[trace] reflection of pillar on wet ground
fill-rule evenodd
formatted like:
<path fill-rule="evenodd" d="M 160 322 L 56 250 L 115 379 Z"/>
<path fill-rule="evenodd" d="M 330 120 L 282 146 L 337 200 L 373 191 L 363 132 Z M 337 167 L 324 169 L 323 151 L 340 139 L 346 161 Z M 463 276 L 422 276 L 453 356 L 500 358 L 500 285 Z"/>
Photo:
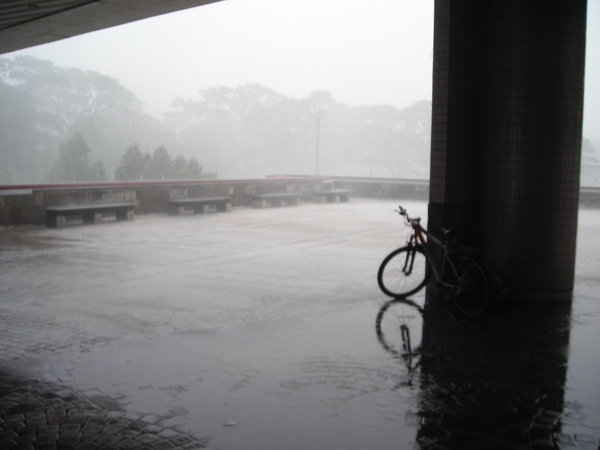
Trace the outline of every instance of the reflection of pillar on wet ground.
<path fill-rule="evenodd" d="M 436 0 L 435 11 L 431 173 L 428 229 L 436 234 L 443 227 L 459 229 L 463 243 L 482 247 L 487 259 L 507 274 L 524 299 L 558 300 L 571 298 L 574 279 L 582 121 L 586 18 L 586 0 L 559 0 L 551 6 L 531 0 Z M 424 317 L 421 365 L 421 424 L 418 439 L 423 449 L 437 442 L 449 448 L 460 448 L 463 443 L 494 443 L 502 448 L 516 448 L 533 440 L 553 446 L 551 432 L 556 430 L 563 405 L 569 335 L 568 320 L 570 304 L 548 305 L 541 311 L 523 306 L 505 311 L 497 310 L 483 319 L 469 322 L 446 318 L 442 304 L 428 309 Z M 530 428 L 539 414 L 545 414 L 546 426 Z"/>
<path fill-rule="evenodd" d="M 487 258 L 507 274 L 524 298 L 547 300 L 570 299 L 573 290 L 578 200 L 583 99 L 586 17 L 586 0 L 557 0 L 551 6 L 530 0 L 436 0 L 435 16 L 431 177 L 428 229 L 437 232 L 441 226 L 460 229 L 463 241 L 483 247 Z"/>
<path fill-rule="evenodd" d="M 430 310 L 424 314 L 420 382 L 420 425 L 416 440 L 425 449 L 437 442 L 443 448 L 461 448 L 468 444 L 475 448 L 487 448 L 493 442 L 497 448 L 525 448 L 530 442 L 536 442 L 542 448 L 553 448 L 553 439 L 560 431 L 568 359 L 570 302 L 561 302 L 548 306 L 540 311 L 530 306 L 499 312 L 495 315 L 475 321 L 453 319 L 442 313 Z"/>

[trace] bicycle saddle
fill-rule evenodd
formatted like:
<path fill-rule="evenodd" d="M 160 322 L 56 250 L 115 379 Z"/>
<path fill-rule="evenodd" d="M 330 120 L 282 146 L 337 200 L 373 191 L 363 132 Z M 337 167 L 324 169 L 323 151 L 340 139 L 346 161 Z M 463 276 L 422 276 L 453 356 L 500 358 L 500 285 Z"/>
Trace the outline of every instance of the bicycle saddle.
<path fill-rule="evenodd" d="M 455 243 L 457 240 L 459 234 L 459 230 L 451 230 L 443 228 L 442 229 L 442 230 L 446 243 Z"/>

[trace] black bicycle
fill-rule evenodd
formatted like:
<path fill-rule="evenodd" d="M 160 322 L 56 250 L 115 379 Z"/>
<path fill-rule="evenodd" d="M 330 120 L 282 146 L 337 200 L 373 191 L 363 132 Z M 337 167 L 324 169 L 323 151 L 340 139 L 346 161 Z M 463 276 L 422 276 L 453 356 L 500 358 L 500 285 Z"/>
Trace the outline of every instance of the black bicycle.
<path fill-rule="evenodd" d="M 406 225 L 411 227 L 413 231 L 408 238 L 407 245 L 392 252 L 382 262 L 378 272 L 378 285 L 385 294 L 395 298 L 405 298 L 421 290 L 428 282 L 432 274 L 445 297 L 449 298 L 460 313 L 472 317 L 482 314 L 486 308 L 489 300 L 487 279 L 483 268 L 473 256 L 477 250 L 464 248 L 457 246 L 457 231 L 443 229 L 444 243 L 432 235 L 421 225 L 419 217 L 411 218 L 405 209 L 400 206 L 398 212 L 404 219 Z M 431 250 L 431 244 L 441 249 L 441 258 L 436 257 Z"/>

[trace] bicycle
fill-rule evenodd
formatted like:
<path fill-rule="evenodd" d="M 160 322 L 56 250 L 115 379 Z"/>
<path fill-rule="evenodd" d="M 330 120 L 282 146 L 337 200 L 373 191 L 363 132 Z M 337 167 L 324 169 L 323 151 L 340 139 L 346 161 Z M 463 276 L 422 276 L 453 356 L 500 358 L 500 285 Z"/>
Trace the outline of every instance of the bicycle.
<path fill-rule="evenodd" d="M 399 206 L 399 211 L 395 210 L 413 230 L 407 241 L 407 245 L 392 252 L 382 261 L 378 273 L 378 285 L 385 294 L 395 298 L 404 298 L 416 293 L 428 283 L 432 273 L 443 294 L 450 298 L 458 311 L 466 316 L 473 317 L 481 315 L 488 305 L 488 286 L 485 273 L 479 262 L 469 254 L 474 253 L 474 249 L 459 248 L 456 243 L 458 233 L 454 230 L 442 229 L 445 243 L 431 234 L 421 225 L 419 217 L 411 218 L 405 209 Z M 432 244 L 442 250 L 441 260 L 436 259 L 431 248 Z"/>

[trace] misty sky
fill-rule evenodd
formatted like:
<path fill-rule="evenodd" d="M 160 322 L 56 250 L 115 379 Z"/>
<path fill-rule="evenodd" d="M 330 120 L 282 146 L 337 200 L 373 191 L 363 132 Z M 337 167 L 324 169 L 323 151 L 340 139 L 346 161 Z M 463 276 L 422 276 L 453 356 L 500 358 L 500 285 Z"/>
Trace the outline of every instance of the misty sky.
<path fill-rule="evenodd" d="M 329 90 L 335 99 L 350 106 L 384 104 L 404 108 L 419 100 L 431 100 L 431 83 L 433 44 L 433 0 L 228 0 L 170 14 L 12 53 L 8 55 L 27 54 L 54 61 L 59 66 L 94 70 L 118 79 L 145 103 L 147 112 L 159 118 L 175 97 L 198 99 L 198 91 L 215 86 L 235 87 L 247 83 L 258 83 L 290 97 L 301 98 L 316 90 Z M 600 142 L 600 19 L 600 0 L 588 0 L 588 26 L 584 136 Z"/>

